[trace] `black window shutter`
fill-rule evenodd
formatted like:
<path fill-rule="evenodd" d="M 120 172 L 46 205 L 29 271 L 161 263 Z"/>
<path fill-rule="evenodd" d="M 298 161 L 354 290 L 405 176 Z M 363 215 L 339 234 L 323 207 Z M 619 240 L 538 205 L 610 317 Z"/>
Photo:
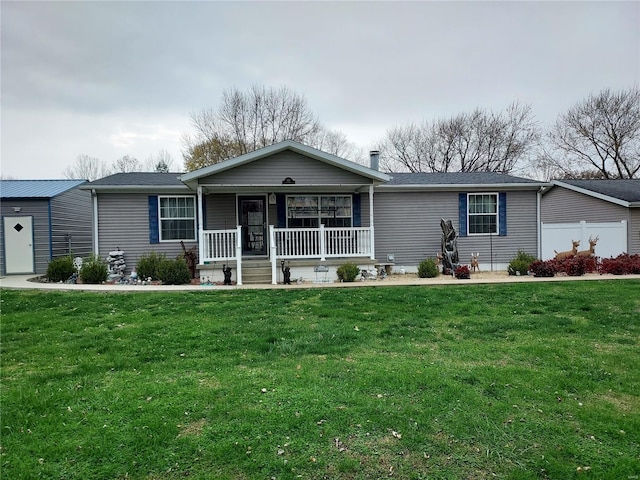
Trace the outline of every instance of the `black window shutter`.
<path fill-rule="evenodd" d="M 158 201 L 158 196 L 148 196 L 149 214 L 149 244 L 155 244 L 159 243 L 159 224 Z"/>
<path fill-rule="evenodd" d="M 506 192 L 500 192 L 498 195 L 498 205 L 499 209 L 498 213 L 499 231 L 499 236 L 507 236 L 507 220 L 506 209 L 507 207 Z"/>
<path fill-rule="evenodd" d="M 277 228 L 285 228 L 286 226 L 287 213 L 286 206 L 286 194 L 277 194 L 276 199 L 277 221 Z"/>
<path fill-rule="evenodd" d="M 353 214 L 353 227 L 361 227 L 361 194 L 354 194 L 352 198 Z"/>
<path fill-rule="evenodd" d="M 467 237 L 467 193 L 459 193 L 459 231 L 458 233 L 460 237 Z"/>

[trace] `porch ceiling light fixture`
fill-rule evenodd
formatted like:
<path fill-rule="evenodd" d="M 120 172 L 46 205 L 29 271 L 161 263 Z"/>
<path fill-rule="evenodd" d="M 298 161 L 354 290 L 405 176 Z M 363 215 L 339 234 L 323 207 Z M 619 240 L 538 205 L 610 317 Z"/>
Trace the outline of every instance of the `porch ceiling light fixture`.
<path fill-rule="evenodd" d="M 290 177 L 285 177 L 287 178 L 283 179 L 282 184 L 288 185 L 296 183 L 294 179 Z"/>

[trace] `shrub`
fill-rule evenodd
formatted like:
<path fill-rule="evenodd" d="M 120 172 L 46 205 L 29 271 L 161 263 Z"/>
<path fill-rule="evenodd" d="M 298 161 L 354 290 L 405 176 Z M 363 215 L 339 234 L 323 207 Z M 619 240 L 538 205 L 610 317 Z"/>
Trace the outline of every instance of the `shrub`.
<path fill-rule="evenodd" d="M 347 262 L 337 268 L 337 275 L 339 280 L 343 282 L 354 282 L 357 276 L 359 275 L 360 271 L 359 267 L 355 263 Z"/>
<path fill-rule="evenodd" d="M 518 250 L 516 255 L 510 262 L 508 267 L 508 271 L 509 275 L 527 275 L 529 271 L 531 265 L 536 259 L 536 257 L 528 254 L 522 250 Z"/>
<path fill-rule="evenodd" d="M 640 273 L 640 255 L 636 254 L 632 255 L 626 254 L 622 254 L 614 258 L 603 259 L 600 266 L 600 272 L 602 273 L 618 275 L 632 274 L 636 274 Z"/>
<path fill-rule="evenodd" d="M 70 256 L 65 256 L 52 259 L 48 264 L 46 276 L 50 282 L 63 282 L 68 280 L 76 271 L 75 267 L 73 263 L 73 258 Z"/>
<path fill-rule="evenodd" d="M 418 266 L 418 276 L 421 278 L 432 278 L 438 276 L 439 272 L 437 264 L 434 259 L 426 259 L 422 260 Z"/>
<path fill-rule="evenodd" d="M 459 279 L 470 279 L 470 271 L 468 266 L 466 265 L 461 265 L 456 268 L 454 272 L 455 277 Z"/>
<path fill-rule="evenodd" d="M 84 260 L 80 272 L 80 277 L 83 283 L 90 284 L 100 284 L 106 281 L 108 277 L 108 271 L 107 264 L 100 257 L 93 255 Z"/>
<path fill-rule="evenodd" d="M 556 265 L 554 260 L 550 260 L 544 261 L 540 260 L 536 260 L 530 264 L 530 270 L 534 275 L 536 277 L 553 277 L 556 272 Z"/>
<path fill-rule="evenodd" d="M 180 258 L 175 260 L 165 259 L 160 262 L 157 268 L 157 278 L 164 284 L 173 285 L 188 284 L 191 280 L 191 274 L 186 262 L 183 258 Z"/>
<path fill-rule="evenodd" d="M 154 251 L 150 252 L 150 253 L 142 255 L 138 261 L 136 267 L 136 271 L 138 275 L 138 278 L 145 280 L 149 277 L 156 280 L 159 279 L 158 272 L 159 265 L 166 260 L 165 256 Z"/>
<path fill-rule="evenodd" d="M 561 271 L 564 271 L 567 275 L 572 276 L 581 276 L 585 274 L 587 270 L 587 258 L 580 256 L 572 256 L 562 261 L 560 265 Z"/>

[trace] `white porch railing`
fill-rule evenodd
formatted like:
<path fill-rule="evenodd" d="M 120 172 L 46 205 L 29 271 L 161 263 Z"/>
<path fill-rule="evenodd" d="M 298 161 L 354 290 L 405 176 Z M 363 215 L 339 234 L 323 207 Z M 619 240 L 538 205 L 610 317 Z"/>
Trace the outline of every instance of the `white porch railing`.
<path fill-rule="evenodd" d="M 343 228 L 327 227 L 321 224 L 319 228 L 295 228 L 291 229 L 270 227 L 270 245 L 272 249 L 272 254 L 281 259 L 317 258 L 323 260 L 334 257 L 351 257 L 372 256 L 371 228 L 365 227 L 347 227 Z"/>
<path fill-rule="evenodd" d="M 237 226 L 234 230 L 207 230 L 201 231 L 200 263 L 235 260 L 237 273 L 237 284 L 242 286 L 242 246 L 240 241 L 241 237 L 241 226 Z"/>
<path fill-rule="evenodd" d="M 329 258 L 366 257 L 373 258 L 373 232 L 371 227 L 347 227 L 341 228 L 320 226 L 319 228 L 281 228 L 269 227 L 269 243 L 274 282 L 275 282 L 276 260 L 291 259 L 317 259 L 323 261 Z M 201 230 L 200 263 L 220 261 L 235 261 L 236 265 L 238 284 L 242 284 L 242 227 L 238 226 L 232 230 Z"/>

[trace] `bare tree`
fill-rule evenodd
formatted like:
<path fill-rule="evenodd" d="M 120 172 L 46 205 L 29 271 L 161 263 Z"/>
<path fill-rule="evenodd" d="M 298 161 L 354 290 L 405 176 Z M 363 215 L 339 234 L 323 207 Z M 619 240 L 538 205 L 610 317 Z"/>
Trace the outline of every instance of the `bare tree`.
<path fill-rule="evenodd" d="M 129 155 L 125 155 L 115 161 L 114 170 L 121 173 L 138 172 L 142 170 L 142 166 L 136 158 Z"/>
<path fill-rule="evenodd" d="M 447 119 L 441 119 L 431 123 L 425 121 L 421 124 L 412 123 L 406 126 L 395 127 L 388 131 L 381 147 L 382 164 L 384 169 L 390 171 L 396 170 L 413 172 L 488 171 L 509 173 L 532 152 L 540 136 L 538 123 L 534 119 L 530 106 L 524 106 L 515 102 L 503 112 L 495 113 L 477 109 L 470 113 L 463 113 Z"/>
<path fill-rule="evenodd" d="M 104 162 L 95 157 L 91 157 L 85 154 L 81 154 L 77 158 L 74 164 L 65 168 L 62 173 L 67 179 L 83 179 L 91 181 L 110 175 L 112 171 L 111 167 Z"/>
<path fill-rule="evenodd" d="M 635 178 L 640 178 L 640 91 L 637 86 L 627 90 L 616 92 L 606 89 L 597 94 L 592 94 L 585 100 L 575 105 L 559 117 L 547 136 L 549 144 L 541 160 L 554 165 L 560 176 L 565 177 Z"/>
<path fill-rule="evenodd" d="M 178 171 L 174 160 L 171 154 L 167 150 L 161 149 L 156 156 L 151 155 L 142 163 L 142 171 L 163 173 L 174 172 Z"/>
<path fill-rule="evenodd" d="M 192 124 L 195 130 L 195 137 L 184 137 L 184 147 L 185 169 L 190 170 L 196 165 L 208 165 L 285 140 L 293 140 L 308 144 L 321 127 L 318 120 L 310 110 L 304 97 L 293 92 L 286 87 L 274 88 L 267 88 L 263 86 L 253 86 L 246 93 L 235 88 L 224 91 L 218 108 L 203 110 L 191 115 Z"/>

